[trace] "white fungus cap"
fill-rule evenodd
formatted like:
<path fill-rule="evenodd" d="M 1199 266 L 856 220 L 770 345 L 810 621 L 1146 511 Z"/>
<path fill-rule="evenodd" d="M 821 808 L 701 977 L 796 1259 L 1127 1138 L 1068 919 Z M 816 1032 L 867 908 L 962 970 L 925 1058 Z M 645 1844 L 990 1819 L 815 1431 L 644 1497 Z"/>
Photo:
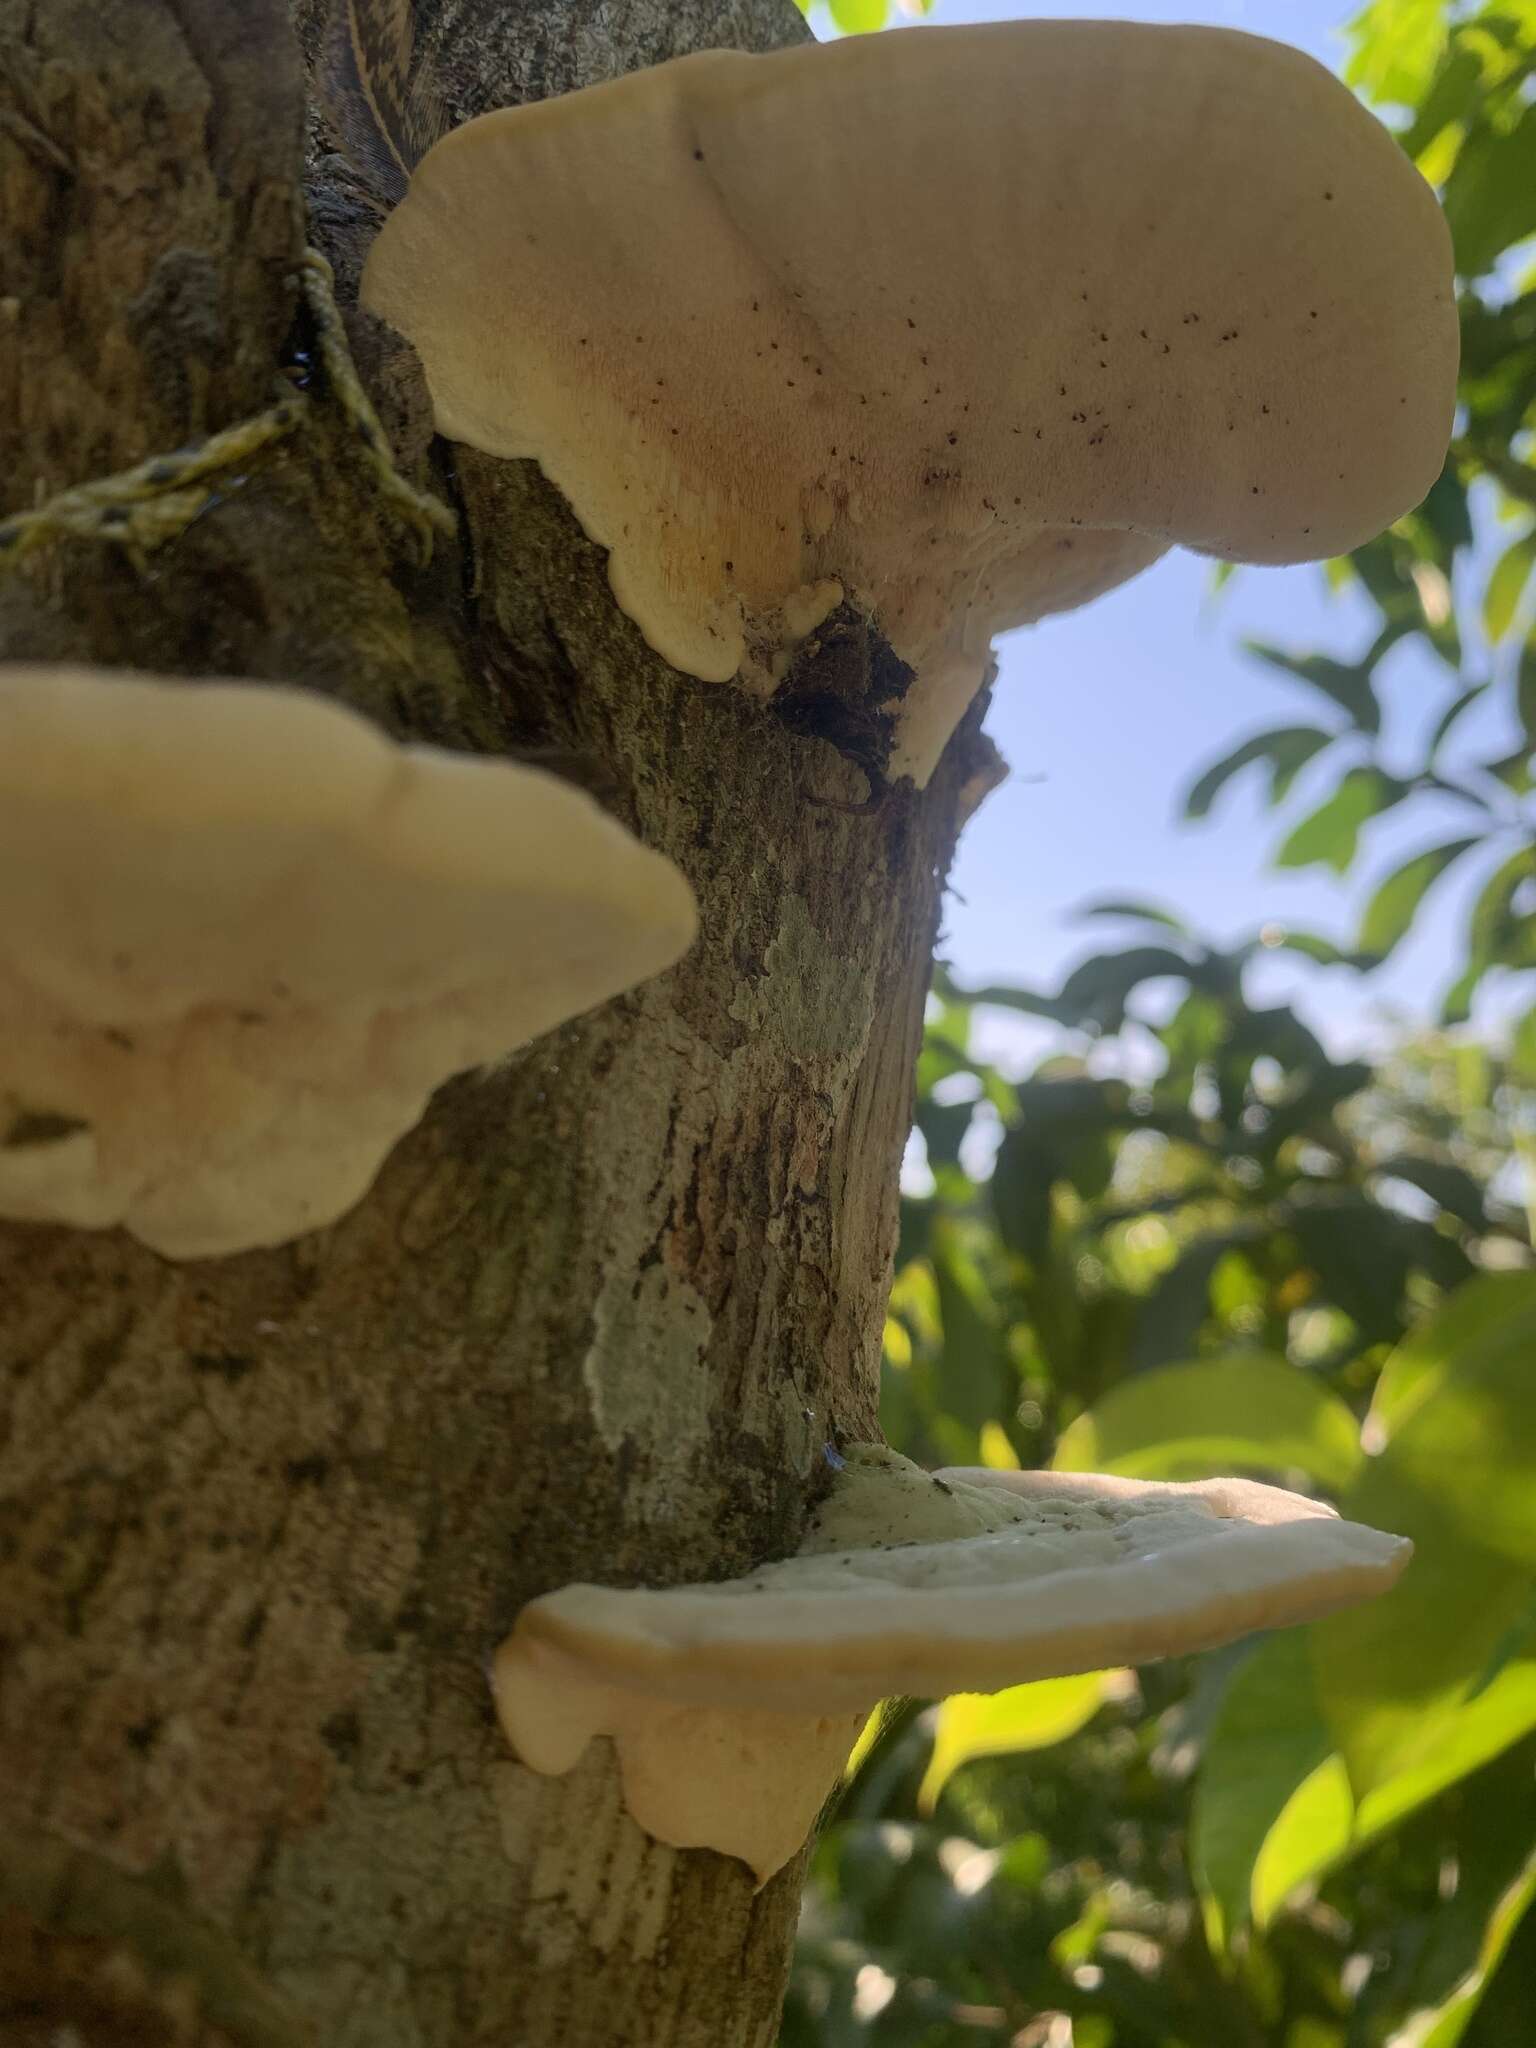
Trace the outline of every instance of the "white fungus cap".
<path fill-rule="evenodd" d="M 1450 238 L 1429 187 L 1390 136 L 1321 65 L 1291 47 L 1227 30 L 1032 20 L 865 38 L 762 55 L 704 52 L 555 100 L 481 116 L 431 149 L 369 254 L 362 296 L 420 351 L 440 431 L 499 457 L 534 457 L 608 556 L 613 595 L 653 647 L 683 672 L 771 691 L 798 643 L 846 597 L 870 613 L 917 680 L 900 703 L 892 770 L 924 780 L 984 674 L 995 633 L 1078 605 L 1138 572 L 1174 543 L 1232 560 L 1281 564 L 1357 547 L 1419 501 L 1439 472 L 1453 417 L 1458 344 Z"/>
<path fill-rule="evenodd" d="M 14 667 L 0 670 L 0 1216 L 92 1228 L 120 1224 L 167 1257 L 202 1257 L 276 1243 L 337 1219 L 364 1194 L 389 1147 L 419 1119 L 432 1090 L 449 1076 L 492 1060 L 672 963 L 692 941 L 696 915 L 687 881 L 573 786 L 529 766 L 393 743 L 361 716 L 308 692 L 247 685 L 181 683 L 95 671 Z"/>
<path fill-rule="evenodd" d="M 740 1855 L 764 1881 L 802 1842 L 866 1713 L 884 1696 L 996 1691 L 1021 1682 L 1206 1649 L 1255 1630 L 1297 1623 L 1388 1589 L 1412 1554 L 1407 1540 L 1348 1522 L 1309 1498 L 1239 1479 L 1172 1485 L 1093 1475 L 962 1470 L 927 1475 L 889 1451 L 856 1447 L 799 1555 L 730 1581 L 653 1591 L 575 1585 L 529 1603 L 497 1657 L 494 1686 L 503 1725 L 523 1761 L 545 1772 L 569 1770 L 595 1734 L 614 1738 L 632 1813 L 658 1839 Z"/>

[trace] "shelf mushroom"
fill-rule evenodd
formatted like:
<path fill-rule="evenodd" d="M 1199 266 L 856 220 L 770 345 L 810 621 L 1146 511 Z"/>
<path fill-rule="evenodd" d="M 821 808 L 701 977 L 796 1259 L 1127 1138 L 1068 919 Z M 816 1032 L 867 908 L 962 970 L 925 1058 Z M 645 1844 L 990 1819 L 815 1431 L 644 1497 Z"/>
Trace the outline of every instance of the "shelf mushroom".
<path fill-rule="evenodd" d="M 695 905 L 685 878 L 568 783 L 524 765 L 393 743 L 359 715 L 306 691 L 18 666 L 0 670 L 0 1216 L 97 1228 L 118 1223 L 170 1258 L 205 1257 L 278 1242 L 337 1219 L 365 1193 L 389 1147 L 418 1120 L 433 1089 L 451 1075 L 487 1063 L 671 964 L 693 939 Z"/>
<path fill-rule="evenodd" d="M 1340 1519 L 1323 1503 L 1238 1478 L 1176 1484 L 1094 1475 L 959 1469 L 930 1475 L 887 1449 L 853 1446 L 798 1555 L 729 1581 L 656 1590 L 573 1585 L 530 1602 L 495 1658 L 493 1684 L 502 1727 L 523 1763 L 547 1775 L 568 1772 L 598 1734 L 614 1741 L 628 1811 L 651 1836 L 679 1847 L 706 1847 L 741 1858 L 764 1884 L 804 1842 L 870 1708 L 887 1695 L 995 1691 L 1026 1681 L 1202 1650 L 1254 1631 L 1300 1622 L 1389 1589 L 1412 1554 L 1407 1540 Z"/>
<path fill-rule="evenodd" d="M 1175 543 L 1228 560 L 1288 564 L 1357 547 L 1421 499 L 1440 470 L 1452 421 L 1458 348 L 1450 238 L 1429 187 L 1389 135 L 1323 67 L 1293 48 L 1229 30 L 1030 20 L 861 38 L 762 55 L 703 52 L 548 102 L 482 115 L 433 147 L 369 253 L 362 296 L 420 351 L 440 432 L 499 457 L 534 457 L 608 556 L 613 595 L 653 648 L 687 674 L 772 692 L 800 642 L 844 600 L 871 616 L 916 680 L 892 705 L 891 772 L 924 780 L 984 675 L 994 634 L 1079 605 L 1137 573 Z"/>

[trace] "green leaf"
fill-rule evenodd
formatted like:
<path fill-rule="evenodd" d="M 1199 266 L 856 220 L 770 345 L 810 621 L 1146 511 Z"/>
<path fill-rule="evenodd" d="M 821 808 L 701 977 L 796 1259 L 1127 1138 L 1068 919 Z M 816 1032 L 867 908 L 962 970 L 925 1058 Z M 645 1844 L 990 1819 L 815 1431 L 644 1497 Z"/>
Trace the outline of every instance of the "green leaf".
<path fill-rule="evenodd" d="M 1443 1722 L 1441 1737 L 1429 1757 L 1407 1770 L 1393 1774 L 1359 1801 L 1352 1846 L 1363 1846 L 1388 1832 L 1453 1784 L 1475 1772 L 1536 1729 L 1536 1656 L 1528 1655 L 1507 1665 L 1482 1691 L 1476 1693 Z"/>
<path fill-rule="evenodd" d="M 1136 946 L 1119 953 L 1094 956 L 1080 963 L 1067 977 L 1056 999 L 1056 1009 L 1064 1021 L 1103 1033 L 1113 1033 L 1123 1026 L 1128 998 L 1145 981 L 1169 977 L 1194 982 L 1201 977 L 1200 965 L 1165 946 Z"/>
<path fill-rule="evenodd" d="M 1316 1066 L 1300 1065 L 1294 1052 L 1287 1057 L 1284 1039 L 1278 1031 L 1270 1044 L 1270 1056 L 1289 1065 L 1299 1065 L 1284 1094 L 1268 1108 L 1263 1125 L 1255 1132 L 1251 1150 L 1265 1159 L 1273 1159 L 1286 1142 L 1309 1131 L 1326 1137 L 1333 1134 L 1326 1127 L 1341 1104 L 1370 1085 L 1375 1077 L 1374 1069 L 1362 1062 L 1329 1063 L 1318 1049 Z"/>
<path fill-rule="evenodd" d="M 957 1164 L 961 1145 L 972 1123 L 976 1105 L 971 1099 L 956 1103 L 940 1103 L 920 1098 L 916 1106 L 915 1121 L 924 1138 L 930 1168 L 936 1171 L 940 1166 Z"/>
<path fill-rule="evenodd" d="M 1433 764 L 1443 743 L 1464 714 L 1485 695 L 1490 686 L 1486 680 L 1470 686 L 1457 695 L 1442 715 L 1432 733 L 1426 757 L 1426 767 Z"/>
<path fill-rule="evenodd" d="M 1311 685 L 1344 710 L 1356 730 L 1374 736 L 1381 731 L 1381 711 L 1372 680 L 1370 663 L 1348 664 L 1318 653 L 1296 655 L 1262 642 L 1249 640 L 1243 643 L 1247 651 L 1270 666 Z"/>
<path fill-rule="evenodd" d="M 1484 967 L 1502 964 L 1525 965 L 1522 948 L 1530 938 L 1531 920 L 1515 906 L 1524 884 L 1536 877 L 1536 848 L 1526 843 L 1507 858 L 1487 881 L 1472 910 L 1469 948 L 1471 962 Z"/>
<path fill-rule="evenodd" d="M 1423 1946 L 1414 1954 L 1410 2006 L 1404 2024 L 1392 2035 L 1392 2048 L 1456 2048 L 1471 2022 L 1518 1926 L 1536 1899 L 1536 1851 L 1531 1842 L 1527 1768 L 1511 1783 L 1500 1779 L 1473 1787 L 1461 1820 L 1456 1892 L 1432 1917 Z"/>
<path fill-rule="evenodd" d="M 1320 1699 L 1358 1795 L 1432 1758 L 1449 1722 L 1481 1681 L 1536 1597 L 1536 1402 L 1532 1397 L 1532 1359 L 1536 1354 L 1536 1273 L 1481 1275 L 1471 1305 L 1454 1300 L 1415 1333 L 1406 1374 L 1389 1369 L 1365 1441 L 1387 1432 L 1384 1448 L 1365 1466 L 1341 1505 L 1350 1518 L 1413 1537 L 1417 1548 L 1412 1566 L 1390 1595 L 1350 1614 L 1314 1625 L 1311 1641 Z"/>
<path fill-rule="evenodd" d="M 1357 943 L 1359 950 L 1379 960 L 1390 954 L 1410 930 L 1417 910 L 1431 886 L 1462 855 L 1482 843 L 1475 837 L 1462 837 L 1419 852 L 1390 874 L 1377 888 L 1362 917 Z"/>
<path fill-rule="evenodd" d="M 1188 926 L 1175 915 L 1154 905 L 1132 900 L 1105 899 L 1081 906 L 1070 914 L 1075 922 L 1097 918 L 1129 919 L 1156 924 L 1183 936 L 1188 936 Z"/>
<path fill-rule="evenodd" d="M 1293 1792 L 1266 1835 L 1255 1861 L 1250 1882 L 1251 1913 L 1255 1927 L 1265 1930 L 1294 1892 L 1343 1859 L 1349 1851 L 1355 1817 L 1355 1803 L 1343 1758 L 1331 1753 Z"/>
<path fill-rule="evenodd" d="M 1441 66 L 1417 108 L 1413 124 L 1401 140 L 1405 152 L 1417 160 L 1448 124 L 1460 123 L 1476 112 L 1478 99 L 1483 87 L 1483 67 L 1475 50 L 1463 48 L 1453 52 L 1447 62 Z"/>
<path fill-rule="evenodd" d="M 1356 1323 L 1362 1345 L 1394 1341 L 1401 1335 L 1403 1308 L 1411 1278 L 1419 1272 L 1448 1287 L 1457 1286 L 1471 1272 L 1467 1256 L 1457 1243 L 1432 1224 L 1382 1207 L 1361 1193 L 1348 1191 L 1318 1195 L 1307 1189 L 1308 1200 L 1294 1202 L 1287 1220 L 1317 1278 L 1321 1292 Z"/>
<path fill-rule="evenodd" d="M 938 1707 L 932 1753 L 917 1796 L 919 1811 L 931 1814 L 945 1785 L 959 1768 L 975 1758 L 1040 1750 L 1067 1739 L 1084 1728 L 1111 1694 L 1123 1687 L 1128 1674 L 1117 1669 L 1027 1683 L 993 1695 L 955 1694 Z"/>
<path fill-rule="evenodd" d="M 873 32 L 883 28 L 887 15 L 887 0 L 827 0 L 833 22 L 843 34 L 853 35 Z"/>
<path fill-rule="evenodd" d="M 1453 1026 L 1467 1021 L 1470 1017 L 1472 1000 L 1486 970 L 1484 963 L 1474 960 L 1446 992 L 1441 1005 L 1441 1023 L 1446 1026 Z"/>
<path fill-rule="evenodd" d="M 1536 1006 L 1532 1006 L 1514 1026 L 1511 1039 L 1510 1058 L 1512 1067 L 1519 1078 L 1529 1083 L 1536 1083 Z"/>
<path fill-rule="evenodd" d="M 1052 1190 L 1060 1170 L 1053 1152 L 1033 1135 L 1016 1129 L 1008 1131 L 999 1149 L 990 1186 L 991 1203 L 1003 1244 L 1040 1270 L 1048 1260 L 1053 1216 Z"/>
<path fill-rule="evenodd" d="M 1442 1738 L 1423 1763 L 1390 1777 L 1354 1804 L 1344 1759 L 1335 1750 L 1317 1699 L 1308 1629 L 1266 1637 L 1248 1654 L 1227 1688 L 1205 1747 L 1192 1805 L 1191 1852 L 1210 1918 L 1229 1938 L 1250 1916 L 1261 1926 L 1271 1922 L 1289 1896 L 1397 1827 L 1450 1787 L 1477 1772 L 1536 1728 L 1536 1639 L 1483 1690 L 1444 1722 Z"/>
<path fill-rule="evenodd" d="M 973 1431 L 1006 1411 L 1013 1383 L 998 1312 L 970 1245 L 952 1217 L 939 1216 L 932 1228 L 929 1251 L 937 1286 L 943 1333 L 940 1391 L 944 1412 Z"/>
<path fill-rule="evenodd" d="M 1516 699 L 1517 714 L 1526 738 L 1536 747 L 1536 634 L 1527 640 L 1522 652 L 1517 680 Z"/>
<path fill-rule="evenodd" d="M 1129 1090 L 1125 1083 L 1086 1075 L 1061 1073 L 1036 1076 L 1017 1085 L 1015 1094 L 1021 1126 L 1036 1137 L 1047 1132 L 1054 1140 L 1109 1130 L 1124 1125 L 1129 1119 Z"/>
<path fill-rule="evenodd" d="M 1322 934 L 1287 928 L 1278 936 L 1264 936 L 1261 941 L 1266 950 L 1294 952 L 1320 965 L 1329 966 L 1341 964 L 1355 966 L 1363 964 L 1358 953 L 1348 952 Z"/>
<path fill-rule="evenodd" d="M 1286 869 L 1319 863 L 1326 864 L 1342 875 L 1354 859 L 1362 826 L 1402 799 L 1403 785 L 1371 768 L 1350 771 L 1324 804 L 1302 821 L 1283 843 L 1275 857 L 1275 864 Z"/>
<path fill-rule="evenodd" d="M 1533 788 L 1532 749 L 1529 741 L 1523 741 L 1512 752 L 1477 764 L 1481 772 L 1498 780 L 1517 795 L 1524 796 Z"/>
<path fill-rule="evenodd" d="M 1505 250 L 1536 232 L 1536 113 L 1528 106 L 1514 125 L 1498 131 L 1484 124 L 1467 137 L 1444 189 L 1443 207 L 1454 238 L 1458 271 L 1470 278 L 1488 272 Z"/>
<path fill-rule="evenodd" d="M 1484 630 L 1490 644 L 1498 644 L 1511 628 L 1523 594 L 1536 562 L 1536 532 L 1529 532 L 1516 539 L 1502 554 L 1490 573 L 1483 599 Z"/>
<path fill-rule="evenodd" d="M 1345 71 L 1346 79 L 1377 103 L 1416 107 L 1426 95 L 1446 47 L 1449 26 L 1444 0 L 1373 0 L 1346 26 L 1351 52 Z"/>
<path fill-rule="evenodd" d="M 1251 1917 L 1254 1870 L 1270 1832 L 1293 1797 L 1333 1757 L 1333 1742 L 1315 1701 L 1304 1631 L 1292 1630 L 1266 1637 L 1238 1668 L 1228 1686 L 1202 1758 L 1191 1807 L 1190 1854 L 1195 1883 L 1205 1903 L 1207 1928 L 1217 1947 L 1225 1947 Z"/>
<path fill-rule="evenodd" d="M 1511 1318 L 1525 1314 L 1525 1292 L 1536 1287 L 1529 1275 L 1480 1275 L 1448 1296 L 1433 1314 L 1420 1321 L 1391 1353 L 1377 1379 L 1367 1425 L 1375 1453 L 1381 1450 L 1424 1402 L 1441 1388 L 1454 1360 L 1491 1344 L 1498 1345 Z"/>
<path fill-rule="evenodd" d="M 1063 1471 L 1102 1471 L 1143 1478 L 1188 1479 L 1219 1476 L 1232 1471 L 1300 1471 L 1330 1491 L 1339 1492 L 1351 1483 L 1361 1460 L 1358 1426 L 1348 1408 L 1316 1380 L 1276 1356 L 1240 1353 L 1146 1372 L 1123 1382 L 1063 1433 L 1052 1464 Z"/>
<path fill-rule="evenodd" d="M 1228 781 L 1256 762 L 1268 762 L 1271 771 L 1270 804 L 1280 801 L 1301 769 L 1339 735 L 1316 727 L 1292 726 L 1277 728 L 1255 735 L 1205 771 L 1190 789 L 1185 799 L 1184 815 L 1191 820 L 1209 815 L 1216 798 Z"/>
<path fill-rule="evenodd" d="M 1251 1244 L 1266 1236 L 1266 1226 L 1256 1220 L 1193 1240 L 1140 1305 L 1130 1359 L 1131 1370 L 1137 1374 L 1190 1356 L 1196 1350 L 1199 1332 L 1209 1317 L 1211 1280 L 1218 1263 L 1230 1250 Z"/>
<path fill-rule="evenodd" d="M 1473 534 L 1466 492 L 1453 460 L 1447 458 L 1437 479 L 1415 513 L 1408 515 L 1417 527 L 1421 527 L 1430 541 L 1431 566 L 1446 572 L 1450 570 L 1455 550 L 1472 545 Z M 1432 606 L 1426 592 L 1420 591 L 1428 610 Z M 1448 603 L 1451 595 L 1446 587 L 1443 601 Z"/>

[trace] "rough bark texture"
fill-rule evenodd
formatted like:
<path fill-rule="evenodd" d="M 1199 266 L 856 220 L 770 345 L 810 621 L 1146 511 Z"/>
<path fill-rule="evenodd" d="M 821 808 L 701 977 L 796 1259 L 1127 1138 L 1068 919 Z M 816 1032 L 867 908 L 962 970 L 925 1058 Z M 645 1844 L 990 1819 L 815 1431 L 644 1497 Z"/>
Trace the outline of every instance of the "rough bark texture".
<path fill-rule="evenodd" d="M 348 699 L 396 730 L 473 748 L 556 747 L 642 837 L 679 859 L 700 892 L 704 936 L 679 969 L 442 1095 L 360 1208 L 335 1228 L 274 1252 L 173 1266 L 124 1237 L 0 1225 L 0 2041 L 262 2043 L 310 2037 L 330 2048 L 720 2048 L 772 2042 L 800 1882 L 797 1865 L 755 1898 L 742 1865 L 654 1845 L 624 1816 L 605 1744 L 564 1781 L 537 1779 L 511 1760 L 492 1720 L 484 1662 L 522 1601 L 576 1577 L 661 1583 L 732 1570 L 793 1547 L 831 1435 L 870 1433 L 911 1073 L 941 883 L 961 813 L 989 765 L 971 723 L 928 792 L 896 791 L 863 815 L 827 806 L 866 787 L 837 751 L 739 694 L 667 670 L 610 603 L 603 561 L 535 470 L 432 445 L 419 378 L 403 344 L 359 319 L 353 341 L 406 468 L 452 498 L 462 537 L 418 568 L 311 356 L 293 270 L 308 231 L 350 276 L 376 210 L 312 120 L 306 231 L 300 54 L 277 0 L 0 0 L 0 484 L 6 513 L 261 410 L 286 360 L 312 388 L 305 422 L 224 481 L 186 533 L 138 559 L 108 538 L 52 544 L 0 578 L 0 648 L 7 656 L 294 680 Z M 787 0 L 552 0 L 494 9 L 450 0 L 417 9 L 457 115 L 714 41 L 764 45 L 800 32 Z M 296 0 L 299 32 L 317 47 L 312 0 Z"/>

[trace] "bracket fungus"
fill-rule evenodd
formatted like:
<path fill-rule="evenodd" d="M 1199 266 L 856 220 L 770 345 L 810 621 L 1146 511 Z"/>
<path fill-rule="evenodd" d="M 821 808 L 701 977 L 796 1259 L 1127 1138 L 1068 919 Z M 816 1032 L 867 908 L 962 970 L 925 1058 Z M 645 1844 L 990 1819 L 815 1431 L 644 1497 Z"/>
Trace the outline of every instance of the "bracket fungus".
<path fill-rule="evenodd" d="M 890 772 L 925 779 L 984 674 L 994 634 L 1078 605 L 1134 575 L 1175 543 L 1224 559 L 1270 564 L 1316 559 L 1358 546 L 1421 499 L 1440 470 L 1452 420 L 1458 344 L 1449 235 L 1429 187 L 1389 135 L 1323 67 L 1291 47 L 1223 29 L 1035 21 L 853 39 L 762 55 L 703 52 L 551 101 L 485 114 L 430 150 L 369 254 L 362 296 L 420 351 L 440 432 L 499 457 L 534 457 L 608 556 L 613 595 L 653 648 L 685 673 L 773 692 L 799 642 L 845 600 L 871 616 L 915 679 L 897 707 Z"/>
<path fill-rule="evenodd" d="M 279 1242 L 336 1219 L 364 1194 L 386 1153 L 448 1076 L 488 1062 L 671 964 L 693 939 L 694 901 L 684 877 L 571 785 L 529 766 L 394 743 L 359 715 L 308 692 L 259 686 L 181 683 L 78 669 L 0 669 L 0 1216 L 92 1228 L 121 1224 L 167 1257 L 203 1257 Z"/>
<path fill-rule="evenodd" d="M 1026 1681 L 1206 1649 L 1255 1630 L 1297 1623 L 1388 1589 L 1412 1553 L 1407 1540 L 1345 1521 L 1316 1500 L 1236 1478 L 1178 1485 L 1093 1475 L 959 1469 L 930 1475 L 887 1449 L 853 1446 L 797 1555 L 728 1581 L 652 1591 L 574 1585 L 529 1603 L 495 1658 L 493 1684 L 502 1725 L 522 1762 L 549 1775 L 569 1771 L 597 1734 L 613 1739 L 630 1814 L 654 1837 L 680 1847 L 708 1847 L 743 1859 L 763 1884 L 800 1848 L 869 1710 L 886 1695 L 995 1691 Z"/>

